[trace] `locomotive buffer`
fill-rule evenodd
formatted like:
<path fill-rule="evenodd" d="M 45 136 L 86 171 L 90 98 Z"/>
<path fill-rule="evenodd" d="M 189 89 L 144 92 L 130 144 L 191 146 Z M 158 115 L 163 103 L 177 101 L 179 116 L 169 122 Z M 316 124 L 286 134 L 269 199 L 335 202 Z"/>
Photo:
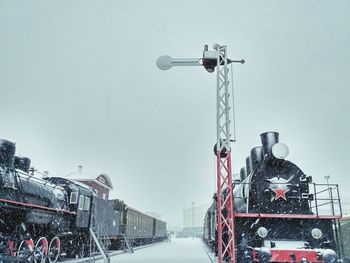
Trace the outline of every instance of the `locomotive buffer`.
<path fill-rule="evenodd" d="M 236 263 L 235 254 L 234 223 L 232 179 L 231 154 L 230 109 L 230 104 L 232 100 L 229 88 L 229 69 L 228 65 L 232 63 L 245 63 L 245 60 L 232 60 L 227 57 L 227 47 L 215 44 L 212 51 L 209 51 L 207 45 L 204 47 L 203 58 L 191 58 L 175 59 L 168 56 L 163 56 L 159 57 L 156 63 L 159 69 L 163 70 L 167 70 L 174 66 L 202 66 L 210 73 L 214 72 L 216 67 L 217 77 L 217 141 L 214 150 L 217 157 L 217 221 L 218 243 L 218 263 L 222 263 L 228 259 L 230 263 Z M 223 191 L 228 191 L 228 194 L 223 195 Z M 225 231 L 225 236 L 223 239 L 224 229 Z"/>

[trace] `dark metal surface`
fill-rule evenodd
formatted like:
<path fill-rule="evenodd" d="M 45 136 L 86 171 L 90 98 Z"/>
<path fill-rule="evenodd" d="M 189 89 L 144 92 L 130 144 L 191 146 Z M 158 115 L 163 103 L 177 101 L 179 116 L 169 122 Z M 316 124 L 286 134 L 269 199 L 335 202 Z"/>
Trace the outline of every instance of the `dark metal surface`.
<path fill-rule="evenodd" d="M 253 148 L 250 153 L 251 162 L 252 168 L 252 170 L 255 170 L 259 164 L 263 161 L 263 150 L 262 146 L 258 146 L 258 147 Z"/>
<path fill-rule="evenodd" d="M 261 134 L 260 134 L 263 150 L 263 152 L 264 158 L 268 157 L 268 159 L 271 155 L 271 149 L 273 145 L 279 142 L 279 133 L 277 132 L 266 132 Z"/>
<path fill-rule="evenodd" d="M 95 222 L 97 226 L 96 232 L 97 230 L 97 235 L 102 236 L 116 236 L 119 234 L 120 216 L 118 212 L 114 210 L 112 204 L 106 200 L 100 198 L 95 196 L 93 199 L 94 201 L 94 208 L 92 212 L 94 213 L 94 218 L 96 222 Z"/>
<path fill-rule="evenodd" d="M 246 158 L 246 173 L 247 177 L 252 171 L 252 168 L 251 157 L 249 156 L 247 157 Z"/>
<path fill-rule="evenodd" d="M 31 160 L 29 158 L 25 157 L 21 157 L 15 156 L 14 163 L 15 168 L 23 171 L 27 173 L 28 173 L 28 172 L 30 168 Z"/>
<path fill-rule="evenodd" d="M 243 166 L 240 170 L 240 180 L 243 181 L 246 177 L 247 176 L 246 173 L 246 168 L 244 167 Z"/>
<path fill-rule="evenodd" d="M 0 166 L 13 167 L 14 157 L 16 149 L 15 143 L 8 141 L 9 140 L 0 139 Z"/>

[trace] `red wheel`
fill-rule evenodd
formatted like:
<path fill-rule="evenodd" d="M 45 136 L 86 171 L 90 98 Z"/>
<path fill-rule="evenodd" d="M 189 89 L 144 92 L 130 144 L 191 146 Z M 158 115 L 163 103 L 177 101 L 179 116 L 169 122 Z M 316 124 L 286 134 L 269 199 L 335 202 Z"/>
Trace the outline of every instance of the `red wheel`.
<path fill-rule="evenodd" d="M 18 248 L 16 253 L 16 257 L 22 258 L 26 258 L 27 260 L 27 261 L 31 262 L 33 258 L 32 259 L 32 255 L 34 250 L 34 243 L 32 239 L 28 239 L 30 240 L 25 240 L 21 241 L 21 242 Z"/>

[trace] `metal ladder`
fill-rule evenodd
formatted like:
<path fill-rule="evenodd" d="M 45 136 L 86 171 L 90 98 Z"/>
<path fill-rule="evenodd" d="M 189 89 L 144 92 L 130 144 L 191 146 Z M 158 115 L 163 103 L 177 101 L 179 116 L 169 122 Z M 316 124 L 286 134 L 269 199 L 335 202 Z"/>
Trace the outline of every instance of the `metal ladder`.
<path fill-rule="evenodd" d="M 128 251 L 130 252 L 128 253 L 134 253 L 134 251 L 130 243 L 129 242 L 128 237 L 127 239 L 126 235 L 122 234 L 123 238 L 124 238 L 124 242 L 126 246 Z"/>
<path fill-rule="evenodd" d="M 105 263 L 110 263 L 110 257 L 107 250 L 104 245 L 103 243 L 103 239 L 100 237 L 99 233 L 101 233 L 99 226 L 94 216 L 94 205 L 91 210 L 92 211 L 91 216 L 91 223 L 89 228 L 90 236 L 90 240 L 93 240 L 98 249 L 101 254 L 103 258 Z M 91 248 L 90 250 L 90 258 L 91 256 Z M 90 247 L 92 244 L 91 242 Z"/>
<path fill-rule="evenodd" d="M 97 247 L 101 254 L 103 258 L 105 263 L 109 263 L 110 262 L 110 258 L 107 250 L 103 244 L 102 239 L 99 238 L 97 232 L 96 234 L 93 228 L 94 227 L 90 227 L 90 234 Z"/>
<path fill-rule="evenodd" d="M 344 247 L 342 231 L 340 221 L 341 220 L 337 219 L 332 221 L 333 228 L 336 242 L 338 244 L 337 249 L 337 253 L 339 258 L 342 258 L 344 255 Z"/>

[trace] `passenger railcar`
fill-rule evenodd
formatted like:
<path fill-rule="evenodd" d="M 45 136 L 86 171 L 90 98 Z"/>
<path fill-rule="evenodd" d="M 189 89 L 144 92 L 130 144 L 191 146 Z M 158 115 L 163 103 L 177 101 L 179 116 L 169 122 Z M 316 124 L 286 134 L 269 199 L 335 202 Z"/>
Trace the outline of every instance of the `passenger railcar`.
<path fill-rule="evenodd" d="M 160 241 L 164 240 L 167 236 L 166 222 L 163 221 L 159 219 L 155 218 L 154 219 L 154 223 L 153 232 L 154 230 L 153 239 L 156 241 Z"/>
<path fill-rule="evenodd" d="M 114 209 L 119 212 L 120 215 L 121 235 L 125 236 L 131 244 L 135 246 L 147 244 L 154 242 L 162 241 L 167 237 L 166 232 L 166 223 L 160 220 L 149 215 L 139 211 L 127 205 L 121 200 L 116 199 L 110 201 L 113 205 Z M 120 237 L 118 242 L 124 243 L 126 241 Z"/>
<path fill-rule="evenodd" d="M 261 133 L 262 146 L 255 147 L 251 151 L 250 156 L 246 158 L 246 167 L 242 168 L 239 176 L 233 183 L 235 230 L 236 259 L 239 263 L 244 262 L 248 263 L 257 262 L 304 262 L 333 263 L 338 261 L 343 256 L 339 245 L 340 241 L 338 225 L 338 221 L 341 217 L 340 201 L 337 185 L 317 185 L 312 182 L 312 178 L 304 173 L 297 165 L 285 159 L 289 151 L 287 146 L 278 142 L 279 133 L 274 132 Z M 204 223 L 204 240 L 213 247 L 217 247 L 216 218 L 217 218 L 216 197 L 214 195 L 214 202 L 207 212 Z M 324 208 L 333 208 L 329 211 L 324 212 Z M 225 189 L 221 195 L 227 195 Z"/>

